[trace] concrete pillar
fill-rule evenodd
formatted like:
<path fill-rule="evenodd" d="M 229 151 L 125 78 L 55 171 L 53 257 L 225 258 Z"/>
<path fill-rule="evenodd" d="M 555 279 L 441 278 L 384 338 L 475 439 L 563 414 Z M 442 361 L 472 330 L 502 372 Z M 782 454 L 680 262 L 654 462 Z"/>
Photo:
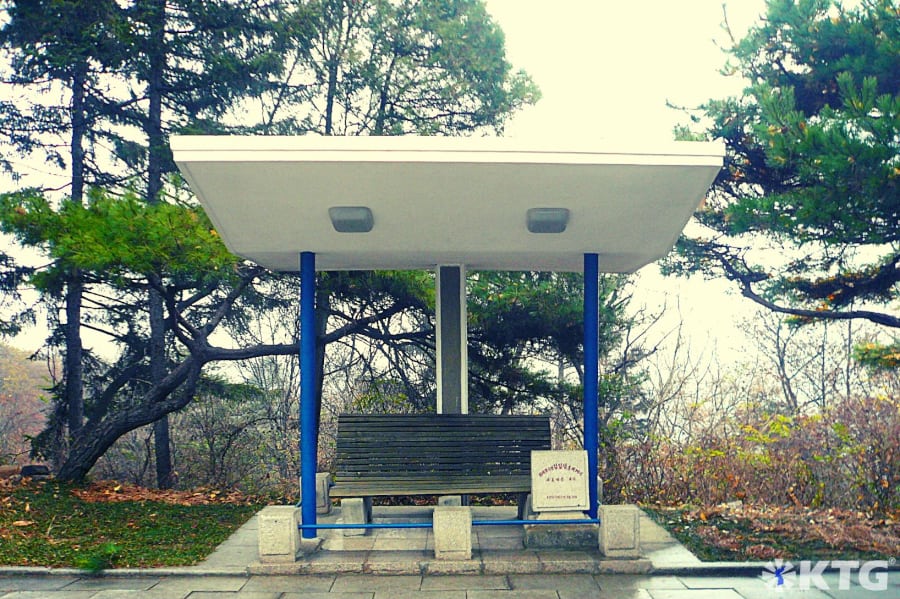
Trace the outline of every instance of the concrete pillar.
<path fill-rule="evenodd" d="M 608 558 L 635 559 L 640 557 L 640 511 L 635 505 L 601 505 L 599 509 L 599 516 L 601 520 L 599 539 L 599 549 L 601 554 Z"/>
<path fill-rule="evenodd" d="M 363 498 L 344 498 L 341 502 L 341 518 L 340 522 L 344 524 L 367 524 L 371 521 L 372 507 L 372 501 L 371 497 L 365 497 Z M 343 536 L 362 536 L 368 534 L 368 529 L 362 528 L 356 529 L 343 529 Z"/>
<path fill-rule="evenodd" d="M 436 274 L 436 328 L 438 396 L 437 401 L 437 412 L 441 414 L 468 414 L 467 326 L 465 279 L 465 268 L 461 265 L 439 265 Z"/>
<path fill-rule="evenodd" d="M 293 563 L 300 549 L 300 537 L 298 526 L 300 519 L 300 510 L 293 506 L 267 506 L 258 514 L 258 540 L 260 561 L 264 563 Z"/>
<path fill-rule="evenodd" d="M 436 559 L 459 560 L 467 560 L 472 558 L 472 516 L 470 507 L 437 506 L 434 511 L 433 519 L 434 549 Z"/>

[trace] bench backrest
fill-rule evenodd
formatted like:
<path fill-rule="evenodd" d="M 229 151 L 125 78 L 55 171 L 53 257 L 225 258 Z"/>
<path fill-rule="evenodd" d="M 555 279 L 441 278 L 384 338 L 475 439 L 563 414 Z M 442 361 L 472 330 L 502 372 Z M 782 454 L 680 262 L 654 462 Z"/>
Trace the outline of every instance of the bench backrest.
<path fill-rule="evenodd" d="M 336 479 L 373 478 L 433 479 L 442 475 L 483 477 L 488 476 L 530 476 L 530 451 L 550 448 L 550 431 L 549 418 L 544 416 L 470 415 L 374 415 L 344 414 L 339 416 L 336 450 Z"/>

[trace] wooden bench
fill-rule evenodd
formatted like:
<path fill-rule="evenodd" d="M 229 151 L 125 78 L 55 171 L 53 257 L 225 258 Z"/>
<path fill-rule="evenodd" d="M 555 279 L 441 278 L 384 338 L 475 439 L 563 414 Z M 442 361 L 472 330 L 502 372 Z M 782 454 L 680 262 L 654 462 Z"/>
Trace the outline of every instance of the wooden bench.
<path fill-rule="evenodd" d="M 531 450 L 551 449 L 549 417 L 540 416 L 454 415 L 374 415 L 344 414 L 339 416 L 336 443 L 336 465 L 335 482 L 330 491 L 331 497 L 350 498 L 369 498 L 377 496 L 482 494 L 493 493 L 518 493 L 521 518 L 525 497 L 531 490 L 530 455 Z"/>

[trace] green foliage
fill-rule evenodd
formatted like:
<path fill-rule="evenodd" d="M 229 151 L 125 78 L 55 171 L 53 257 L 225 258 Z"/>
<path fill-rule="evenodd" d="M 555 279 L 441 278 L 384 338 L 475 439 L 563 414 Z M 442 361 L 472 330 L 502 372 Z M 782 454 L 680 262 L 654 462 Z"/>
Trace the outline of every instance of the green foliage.
<path fill-rule="evenodd" d="M 871 342 L 865 343 L 855 346 L 853 355 L 855 360 L 867 366 L 878 369 L 893 370 L 900 368 L 900 342 L 896 341 L 887 345 Z"/>
<path fill-rule="evenodd" d="M 113 543 L 107 543 L 102 544 L 91 553 L 83 556 L 79 556 L 76 561 L 76 567 L 87 571 L 87 572 L 96 574 L 102 571 L 113 567 L 120 553 L 119 548 Z"/>
<path fill-rule="evenodd" d="M 0 229 L 15 236 L 23 246 L 42 250 L 52 262 L 52 267 L 36 272 L 30 282 L 41 292 L 58 293 L 66 272 L 76 269 L 103 274 L 110 283 L 125 284 L 131 276 L 153 273 L 168 277 L 194 277 L 198 284 L 208 277 L 227 277 L 238 261 L 225 247 L 200 207 L 165 203 L 147 204 L 130 194 L 122 198 L 115 198 L 94 190 L 87 205 L 64 200 L 57 210 L 45 195 L 32 190 L 0 195 Z"/>
<path fill-rule="evenodd" d="M 364 392 L 354 397 L 352 404 L 351 411 L 357 413 L 386 414 L 395 414 L 414 413 L 420 411 L 419 407 L 412 403 L 405 391 L 405 385 L 400 381 L 394 381 L 379 379 L 369 383 Z M 423 408 L 425 412 L 434 412 L 434 406 L 427 406 Z"/>
<path fill-rule="evenodd" d="M 543 399 L 558 405 L 569 405 L 580 414 L 581 387 L 559 377 L 559 367 L 579 369 L 583 363 L 583 278 L 580 274 L 536 272 L 476 272 L 467 281 L 467 302 L 470 345 L 469 356 L 471 378 L 470 401 L 479 412 L 509 411 L 518 405 L 535 407 Z M 625 325 L 624 307 L 627 300 L 620 295 L 624 280 L 620 277 L 609 276 L 601 278 L 600 291 L 599 338 L 601 355 L 608 353 L 616 346 Z M 610 371 L 600 383 L 601 405 L 615 411 L 622 380 Z"/>
<path fill-rule="evenodd" d="M 698 218 L 708 229 L 703 237 L 681 240 L 679 257 L 669 263 L 670 271 L 723 275 L 737 282 L 745 295 L 770 308 L 799 317 L 795 322 L 802 323 L 814 318 L 865 318 L 892 328 L 900 325 L 890 306 L 897 301 L 900 276 L 900 66 L 900 20 L 895 2 L 878 0 L 845 8 L 830 0 L 770 0 L 767 17 L 730 50 L 736 64 L 730 68 L 751 81 L 743 96 L 708 102 L 700 111 L 709 124 L 705 135 L 726 141 L 725 167 Z M 759 257 L 744 248 L 768 241 L 773 251 Z M 860 303 L 888 307 L 883 312 L 860 310 Z"/>
<path fill-rule="evenodd" d="M 329 135 L 398 135 L 414 133 L 425 135 L 455 135 L 485 131 L 501 132 L 508 117 L 524 106 L 535 103 L 540 97 L 537 87 L 524 71 L 514 71 L 505 56 L 504 36 L 480 0 L 401 0 L 393 3 L 380 0 L 318 0 L 305 5 L 304 18 L 290 21 L 307 41 L 292 51 L 292 68 L 280 77 L 273 77 L 272 89 L 260 97 L 264 119 L 259 126 L 269 132 L 292 134 L 313 131 Z"/>

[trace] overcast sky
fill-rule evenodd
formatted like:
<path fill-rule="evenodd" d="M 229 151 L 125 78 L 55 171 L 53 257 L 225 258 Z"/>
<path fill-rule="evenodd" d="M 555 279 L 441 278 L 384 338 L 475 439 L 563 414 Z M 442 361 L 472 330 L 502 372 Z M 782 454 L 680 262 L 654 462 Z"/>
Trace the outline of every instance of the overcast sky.
<path fill-rule="evenodd" d="M 682 114 L 666 107 L 667 100 L 679 105 L 694 106 L 706 100 L 740 92 L 743 86 L 739 79 L 719 74 L 727 58 L 720 48 L 730 42 L 723 28 L 723 0 L 645 0 L 616 2 L 591 0 L 487 0 L 488 9 L 505 33 L 508 56 L 512 63 L 530 73 L 542 90 L 543 100 L 514 119 L 507 131 L 508 136 L 541 139 L 552 138 L 659 139 L 670 140 L 673 125 L 686 119 Z M 741 36 L 764 10 L 764 0 L 729 0 L 727 7 L 728 21 L 736 35 Z"/>
<path fill-rule="evenodd" d="M 542 90 L 542 100 L 511 120 L 505 135 L 526 140 L 571 140 L 613 143 L 618 139 L 671 141 L 673 126 L 687 121 L 685 114 L 667 107 L 667 103 L 694 107 L 709 99 L 741 94 L 744 84 L 739 78 L 722 76 L 721 71 L 728 58 L 721 48 L 731 43 L 724 28 L 723 0 L 647 0 L 614 2 L 590 0 L 487 0 L 488 9 L 505 33 L 508 58 L 518 68 L 526 69 Z M 645 303 L 652 310 L 667 305 L 670 312 L 664 326 L 673 327 L 683 318 L 695 352 L 716 350 L 720 359 L 728 361 L 746 356 L 747 338 L 733 326 L 736 320 L 749 317 L 756 309 L 750 301 L 726 291 L 733 288 L 722 281 L 685 280 L 659 276 L 656 266 L 644 267 L 636 281 L 635 304 Z M 765 0 L 729 0 L 725 8 L 731 30 L 738 39 L 764 14 Z"/>

